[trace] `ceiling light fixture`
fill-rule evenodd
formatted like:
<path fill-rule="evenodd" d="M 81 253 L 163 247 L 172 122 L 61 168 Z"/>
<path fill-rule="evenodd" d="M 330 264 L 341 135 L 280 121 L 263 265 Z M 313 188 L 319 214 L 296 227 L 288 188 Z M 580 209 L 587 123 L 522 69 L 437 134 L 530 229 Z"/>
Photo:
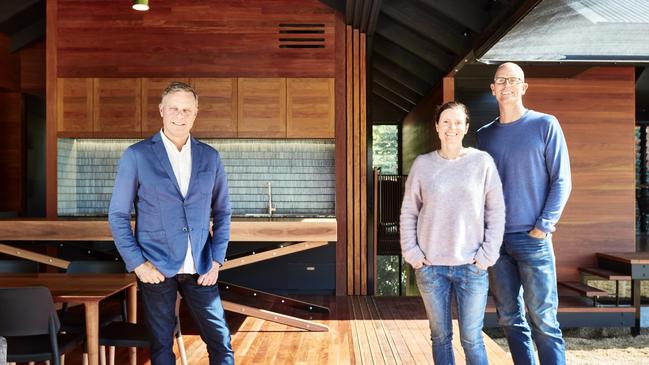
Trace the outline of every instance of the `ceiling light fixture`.
<path fill-rule="evenodd" d="M 132 3 L 132 7 L 134 10 L 141 11 L 148 11 L 149 9 L 149 4 L 148 6 L 149 1 L 147 0 L 133 0 Z"/>

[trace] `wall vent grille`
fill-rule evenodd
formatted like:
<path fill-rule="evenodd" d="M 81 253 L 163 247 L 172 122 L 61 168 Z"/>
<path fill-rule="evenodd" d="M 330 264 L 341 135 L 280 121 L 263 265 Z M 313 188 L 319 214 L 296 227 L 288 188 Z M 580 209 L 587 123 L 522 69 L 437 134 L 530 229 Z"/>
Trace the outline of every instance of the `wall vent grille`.
<path fill-rule="evenodd" d="M 325 48 L 325 25 L 320 23 L 282 23 L 277 27 L 279 28 L 278 32 L 279 48 Z"/>

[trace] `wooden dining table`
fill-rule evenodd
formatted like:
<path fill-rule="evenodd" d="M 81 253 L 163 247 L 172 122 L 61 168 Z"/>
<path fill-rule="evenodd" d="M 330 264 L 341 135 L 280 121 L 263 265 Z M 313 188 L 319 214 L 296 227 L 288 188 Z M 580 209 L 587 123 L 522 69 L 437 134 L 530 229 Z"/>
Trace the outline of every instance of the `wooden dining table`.
<path fill-rule="evenodd" d="M 128 321 L 136 324 L 137 301 L 136 278 L 135 274 L 86 274 L 42 273 L 35 274 L 0 274 L 0 288 L 19 287 L 43 286 L 49 289 L 55 302 L 68 303 L 81 303 L 85 306 L 86 336 L 89 365 L 99 365 L 99 303 L 104 299 L 123 290 L 127 290 L 128 314 Z"/>

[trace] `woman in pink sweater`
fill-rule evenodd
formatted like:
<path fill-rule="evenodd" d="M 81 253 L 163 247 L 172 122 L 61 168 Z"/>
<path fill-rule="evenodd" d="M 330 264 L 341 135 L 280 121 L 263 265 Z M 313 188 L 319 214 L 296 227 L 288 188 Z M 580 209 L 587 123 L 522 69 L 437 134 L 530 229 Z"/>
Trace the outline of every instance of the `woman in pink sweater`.
<path fill-rule="evenodd" d="M 486 352 L 482 338 L 482 329 L 488 290 L 488 275 L 486 269 L 497 261 L 503 236 L 505 220 L 505 207 L 501 184 L 495 164 L 488 154 L 473 148 L 463 147 L 462 141 L 469 128 L 469 116 L 466 106 L 458 102 L 449 102 L 440 106 L 436 112 L 435 127 L 441 142 L 441 149 L 417 157 L 411 168 L 407 182 L 401 212 L 401 247 L 404 258 L 415 270 L 417 285 L 422 296 L 430 323 L 433 357 L 436 364 L 441 365 L 453 364 L 451 303 L 453 295 L 456 299 L 461 341 L 468 365 L 488 364 Z"/>

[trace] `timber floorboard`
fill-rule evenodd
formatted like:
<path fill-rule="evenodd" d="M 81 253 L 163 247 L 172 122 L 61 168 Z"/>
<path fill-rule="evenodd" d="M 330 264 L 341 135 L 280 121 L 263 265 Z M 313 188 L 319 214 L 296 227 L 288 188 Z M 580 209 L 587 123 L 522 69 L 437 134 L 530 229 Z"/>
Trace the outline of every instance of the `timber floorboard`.
<path fill-rule="evenodd" d="M 430 334 L 423 304 L 419 297 L 323 296 L 319 297 L 300 298 L 330 307 L 331 315 L 313 315 L 312 320 L 326 325 L 330 328 L 330 332 L 308 332 L 283 325 L 228 312 L 226 314 L 232 335 L 232 344 L 235 354 L 235 362 L 240 365 L 284 365 L 345 364 L 372 365 L 433 364 Z M 209 364 L 206 346 L 202 341 L 187 309 L 183 306 L 181 314 L 182 331 L 189 364 L 194 365 Z M 491 364 L 511 364 L 511 358 L 495 342 L 485 335 L 485 344 Z M 455 320 L 453 346 L 458 365 L 465 364 L 464 355 L 459 340 L 459 334 Z M 77 350 L 66 357 L 66 365 L 77 365 L 81 363 L 81 351 Z M 128 364 L 128 352 L 119 348 L 116 352 L 116 365 Z M 148 349 L 138 349 L 138 364 L 150 365 Z M 178 357 L 176 345 L 174 349 Z M 309 319 L 308 315 L 301 318 Z M 140 314 L 138 318 L 145 318 Z"/>

